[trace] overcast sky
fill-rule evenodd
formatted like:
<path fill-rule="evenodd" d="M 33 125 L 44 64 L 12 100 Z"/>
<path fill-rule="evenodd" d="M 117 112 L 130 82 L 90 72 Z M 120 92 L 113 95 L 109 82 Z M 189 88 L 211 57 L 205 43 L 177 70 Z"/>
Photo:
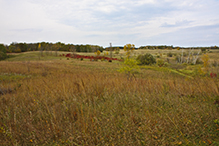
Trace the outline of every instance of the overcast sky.
<path fill-rule="evenodd" d="M 46 42 L 59 42 L 77 44 L 92 44 L 107 47 L 110 42 L 115 46 L 122 46 L 128 43 L 135 44 L 137 47 L 145 45 L 160 45 L 187 46 L 219 46 L 219 0 L 0 0 L 0 43 L 9 44 L 12 42 L 21 42 L 32 43 L 45 41 Z"/>

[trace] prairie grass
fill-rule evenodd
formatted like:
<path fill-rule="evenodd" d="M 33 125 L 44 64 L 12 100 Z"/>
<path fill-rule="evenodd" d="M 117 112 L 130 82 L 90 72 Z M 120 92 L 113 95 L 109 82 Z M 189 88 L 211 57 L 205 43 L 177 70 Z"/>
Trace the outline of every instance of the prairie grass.
<path fill-rule="evenodd" d="M 219 78 L 199 77 L 189 78 L 185 76 L 167 71 L 159 71 L 162 69 L 152 69 L 146 67 L 133 79 L 127 79 L 125 75 L 121 74 L 116 71 L 119 67 L 118 63 L 98 62 L 93 62 L 74 60 L 62 60 L 44 61 L 0 61 L 0 90 L 6 91 L 0 95 L 0 144 L 3 145 L 219 145 L 219 108 L 218 104 L 214 104 L 219 97 Z M 19 74 L 21 77 L 13 77 Z"/>

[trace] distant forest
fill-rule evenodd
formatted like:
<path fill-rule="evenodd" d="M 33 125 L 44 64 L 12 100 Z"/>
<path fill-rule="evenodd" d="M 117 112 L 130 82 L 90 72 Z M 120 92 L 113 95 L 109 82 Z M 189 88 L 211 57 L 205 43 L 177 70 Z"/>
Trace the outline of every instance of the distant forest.
<path fill-rule="evenodd" d="M 88 45 L 83 45 L 65 44 L 60 42 L 54 43 L 45 42 L 33 43 L 18 43 L 14 42 L 9 45 L 0 44 L 1 45 L 0 50 L 1 51 L 8 53 L 17 53 L 31 51 L 56 51 L 79 52 L 95 52 L 98 50 L 102 52 L 104 50 L 110 50 L 110 48 L 108 47 L 104 48 L 101 46 L 96 45 L 92 45 L 86 44 Z M 137 49 L 152 49 L 150 50 L 159 49 L 170 49 L 168 50 L 175 49 L 192 49 L 190 48 L 206 50 L 207 49 L 219 49 L 219 47 L 218 46 L 204 47 L 186 47 L 188 48 L 183 47 L 175 46 L 177 47 L 171 46 L 162 45 L 158 46 L 151 46 L 147 45 L 149 46 L 141 46 L 138 48 L 134 48 Z M 119 46 L 115 47 L 116 46 L 112 47 L 112 50 L 119 49 L 123 49 L 123 46 Z"/>
<path fill-rule="evenodd" d="M 98 50 L 102 52 L 104 49 L 103 47 L 95 45 L 81 45 L 65 44 L 60 42 L 56 43 L 52 44 L 54 43 L 43 42 L 37 43 L 18 43 L 14 42 L 9 45 L 9 46 L 1 44 L 5 47 L 7 53 L 17 53 L 31 51 L 68 51 L 73 52 L 71 51 L 78 52 L 96 52 Z"/>

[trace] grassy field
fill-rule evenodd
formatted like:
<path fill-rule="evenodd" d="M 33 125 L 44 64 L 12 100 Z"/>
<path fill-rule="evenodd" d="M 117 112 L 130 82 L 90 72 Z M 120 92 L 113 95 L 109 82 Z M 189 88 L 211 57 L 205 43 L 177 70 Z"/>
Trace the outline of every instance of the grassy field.
<path fill-rule="evenodd" d="M 111 63 L 104 61 L 90 61 L 85 59 L 82 61 L 75 59 L 67 59 L 63 57 L 56 57 L 50 54 L 42 56 L 39 55 L 40 52 L 28 52 L 14 55 L 5 61 L 0 61 L 0 145 L 152 145 L 210 145 L 215 146 L 219 145 L 219 77 L 212 78 L 208 75 L 200 75 L 196 72 L 198 68 L 203 68 L 203 64 L 195 65 L 187 65 L 173 64 L 167 67 L 147 66 L 140 66 L 140 71 L 130 80 L 125 74 L 117 72 L 121 67 L 122 62 L 114 61 Z M 154 55 L 163 53 L 160 59 L 166 59 L 165 54 L 171 51 L 153 50 L 136 50 L 135 55 L 148 52 Z M 218 60 L 218 52 L 208 53 L 211 61 Z M 213 71 L 219 75 L 219 67 L 210 67 L 209 72 Z M 114 57 L 121 57 L 124 52 L 120 50 L 120 54 L 114 54 Z M 174 57 L 170 57 L 174 62 Z"/>

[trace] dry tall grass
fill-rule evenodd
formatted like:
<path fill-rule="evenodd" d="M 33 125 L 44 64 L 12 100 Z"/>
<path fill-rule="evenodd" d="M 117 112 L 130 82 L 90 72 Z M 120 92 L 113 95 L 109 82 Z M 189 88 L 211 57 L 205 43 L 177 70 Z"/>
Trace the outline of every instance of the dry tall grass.
<path fill-rule="evenodd" d="M 167 73 L 162 73 L 155 71 L 149 71 L 148 76 L 143 75 L 135 79 L 129 80 L 123 75 L 111 70 L 113 65 L 106 66 L 112 71 L 106 72 L 104 67 L 101 67 L 101 63 L 88 67 L 84 64 L 78 61 L 71 63 L 64 61 L 46 61 L 44 62 L 0 62 L 0 72 L 1 82 L 0 89 L 5 91 L 0 97 L 0 144 L 3 145 L 207 145 L 205 144 L 219 145 L 219 108 L 217 104 L 214 104 L 215 99 L 219 97 L 219 83 L 218 79 L 202 78 L 189 79 Z M 22 75 L 24 78 L 16 78 L 17 75 Z"/>

